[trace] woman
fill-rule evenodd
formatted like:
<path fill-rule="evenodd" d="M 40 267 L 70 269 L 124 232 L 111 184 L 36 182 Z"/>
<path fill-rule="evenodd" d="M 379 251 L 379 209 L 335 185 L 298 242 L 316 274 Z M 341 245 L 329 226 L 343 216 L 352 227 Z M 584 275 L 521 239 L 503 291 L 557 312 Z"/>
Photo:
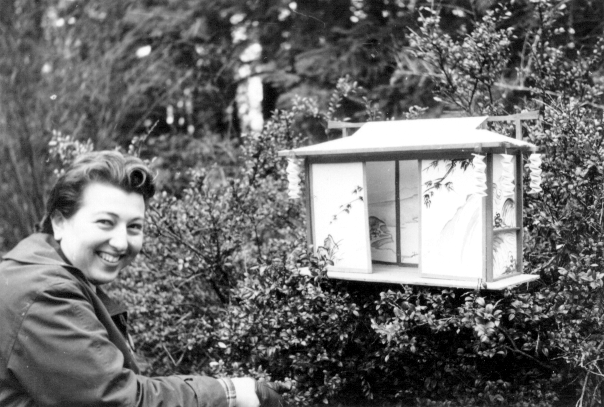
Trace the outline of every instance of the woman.
<path fill-rule="evenodd" d="M 129 343 L 124 309 L 105 294 L 100 286 L 114 280 L 125 266 L 129 265 L 140 251 L 143 244 L 145 209 L 155 190 L 151 173 L 140 159 L 112 151 L 84 154 L 60 177 L 50 194 L 40 233 L 35 233 L 22 241 L 4 257 L 0 269 L 0 406 L 154 406 L 255 407 L 260 405 L 257 389 L 264 404 L 273 405 L 280 398 L 274 391 L 257 383 L 251 378 L 216 379 L 200 376 L 147 377 L 140 375 Z"/>

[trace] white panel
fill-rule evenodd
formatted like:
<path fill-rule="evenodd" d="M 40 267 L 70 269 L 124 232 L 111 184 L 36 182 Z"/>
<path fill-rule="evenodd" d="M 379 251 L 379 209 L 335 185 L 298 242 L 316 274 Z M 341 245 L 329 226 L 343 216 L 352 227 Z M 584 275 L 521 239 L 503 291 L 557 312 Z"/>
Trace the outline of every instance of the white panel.
<path fill-rule="evenodd" d="M 368 214 L 366 207 L 366 195 L 364 173 L 364 163 L 311 164 L 312 182 L 313 226 L 315 249 L 329 257 L 334 263 L 333 270 L 371 273 L 371 259 L 369 245 Z"/>
<path fill-rule="evenodd" d="M 417 160 L 405 160 L 399 162 L 399 193 L 400 205 L 401 263 L 419 264 L 419 218 L 420 214 L 419 183 L 419 172 Z"/>
<path fill-rule="evenodd" d="M 421 212 L 421 254 L 420 265 L 422 275 L 431 275 L 455 278 L 478 278 L 482 277 L 483 257 L 482 245 L 484 229 L 482 224 L 483 212 L 482 198 L 473 194 L 475 179 L 472 166 L 463 171 L 458 162 L 455 168 L 451 168 L 451 160 L 424 160 L 421 164 L 422 189 Z"/>
<path fill-rule="evenodd" d="M 396 263 L 396 213 L 395 190 L 395 161 L 384 161 L 382 162 L 366 162 L 369 222 L 370 234 L 371 256 L 372 260 L 385 262 Z"/>

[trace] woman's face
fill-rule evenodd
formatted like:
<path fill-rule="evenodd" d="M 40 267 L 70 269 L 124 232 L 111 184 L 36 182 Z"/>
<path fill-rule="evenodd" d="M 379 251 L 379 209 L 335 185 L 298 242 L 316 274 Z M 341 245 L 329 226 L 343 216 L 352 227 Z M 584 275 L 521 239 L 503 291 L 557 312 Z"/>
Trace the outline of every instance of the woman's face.
<path fill-rule="evenodd" d="M 71 264 L 81 270 L 91 283 L 97 285 L 108 283 L 116 278 L 120 270 L 131 263 L 141 249 L 143 241 L 143 232 L 145 205 L 142 195 L 135 193 L 128 193 L 117 187 L 103 183 L 92 183 L 84 188 L 80 209 L 67 220 L 58 212 L 52 219 L 55 240 L 59 241 L 61 249 Z"/>

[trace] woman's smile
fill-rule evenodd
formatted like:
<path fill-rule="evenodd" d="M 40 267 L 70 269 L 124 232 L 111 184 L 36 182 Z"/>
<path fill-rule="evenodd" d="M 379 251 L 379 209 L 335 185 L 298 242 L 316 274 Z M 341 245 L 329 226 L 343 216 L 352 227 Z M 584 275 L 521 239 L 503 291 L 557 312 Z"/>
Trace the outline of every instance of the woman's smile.
<path fill-rule="evenodd" d="M 120 260 L 125 256 L 121 255 L 114 255 L 104 252 L 97 252 L 98 256 L 103 260 L 111 264 L 118 264 Z"/>

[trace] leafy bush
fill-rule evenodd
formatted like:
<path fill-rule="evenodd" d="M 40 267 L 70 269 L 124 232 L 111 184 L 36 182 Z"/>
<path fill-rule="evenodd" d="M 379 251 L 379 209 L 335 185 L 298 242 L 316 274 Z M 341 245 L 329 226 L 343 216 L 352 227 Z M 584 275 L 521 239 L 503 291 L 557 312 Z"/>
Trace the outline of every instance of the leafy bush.
<path fill-rule="evenodd" d="M 243 284 L 235 292 L 234 302 L 229 308 L 228 316 L 219 327 L 217 334 L 224 348 L 218 355 L 223 362 L 216 365 L 216 372 L 236 373 L 234 367 L 276 378 L 291 378 L 297 383 L 297 390 L 289 398 L 302 405 L 321 400 L 325 403 L 341 394 L 346 375 L 355 372 L 358 354 L 351 352 L 356 335 L 359 313 L 349 294 L 332 283 L 320 277 L 301 276 L 295 275 L 281 265 L 266 267 L 258 267 L 250 270 Z"/>
<path fill-rule="evenodd" d="M 286 201 L 283 161 L 275 157 L 275 151 L 300 142 L 290 134 L 295 117 L 301 113 L 317 114 L 303 99 L 292 112 L 278 112 L 262 134 L 246 139 L 242 170 L 238 177 L 222 183 L 212 180 L 210 168 L 191 171 L 191 185 L 178 197 L 161 194 L 150 209 L 151 225 L 143 259 L 119 282 L 118 290 L 134 307 L 135 333 L 143 352 L 152 360 L 148 373 L 203 372 L 214 375 L 229 374 L 294 380 L 297 386 L 287 398 L 299 405 L 340 402 L 350 405 L 368 399 L 385 404 L 398 401 L 408 404 L 444 403 L 449 405 L 538 404 L 555 400 L 548 364 L 543 352 L 533 357 L 533 344 L 540 341 L 533 322 L 541 310 L 533 306 L 531 294 L 504 293 L 500 296 L 451 290 L 400 288 L 371 287 L 324 279 L 325 260 L 301 249 L 302 209 L 299 202 Z M 302 265 L 310 266 L 311 276 L 300 276 L 295 270 Z M 351 84 L 341 81 L 344 89 Z"/>

